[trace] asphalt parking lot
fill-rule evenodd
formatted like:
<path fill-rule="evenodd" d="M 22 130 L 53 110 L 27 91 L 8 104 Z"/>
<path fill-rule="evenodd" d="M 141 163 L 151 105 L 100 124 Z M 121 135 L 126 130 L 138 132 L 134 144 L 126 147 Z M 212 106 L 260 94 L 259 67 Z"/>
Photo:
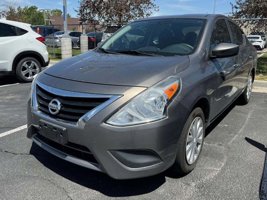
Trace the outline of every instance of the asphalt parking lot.
<path fill-rule="evenodd" d="M 9 77 L 0 77 L 0 200 L 51 199 L 71 199 L 75 200 L 94 199 L 166 199 L 250 199 L 265 199 L 267 194 L 267 166 L 264 167 L 267 145 L 267 82 L 257 82 L 251 101 L 248 105 L 244 106 L 234 104 L 208 129 L 203 151 L 197 167 L 192 173 L 184 177 L 174 177 L 168 172 L 152 177 L 142 179 L 122 181 L 113 180 L 106 175 L 65 162 L 47 153 L 38 147 L 32 144 L 31 140 L 26 138 L 26 102 L 29 96 L 30 84 L 17 84 L 16 80 Z M 19 127 L 18 131 L 13 130 Z"/>

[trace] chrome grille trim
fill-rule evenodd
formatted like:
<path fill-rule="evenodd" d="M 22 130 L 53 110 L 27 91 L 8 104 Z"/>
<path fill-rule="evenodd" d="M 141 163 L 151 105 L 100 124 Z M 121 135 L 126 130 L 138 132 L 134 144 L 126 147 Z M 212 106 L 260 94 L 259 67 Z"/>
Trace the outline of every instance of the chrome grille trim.
<path fill-rule="evenodd" d="M 61 123 L 70 125 L 70 124 L 77 127 L 84 127 L 85 123 L 89 120 L 99 112 L 115 101 L 122 96 L 118 95 L 113 95 L 99 94 L 85 93 L 69 91 L 51 87 L 37 81 L 36 80 L 36 84 L 33 88 L 32 105 L 33 112 L 44 118 L 49 120 L 50 121 L 56 121 Z M 39 107 L 37 97 L 37 86 L 50 93 L 57 96 L 75 98 L 86 98 L 90 99 L 97 98 L 104 98 L 109 99 L 102 103 L 86 113 L 82 116 L 81 116 L 77 122 L 73 122 L 52 117 L 50 115 L 43 112 L 37 107 Z"/>

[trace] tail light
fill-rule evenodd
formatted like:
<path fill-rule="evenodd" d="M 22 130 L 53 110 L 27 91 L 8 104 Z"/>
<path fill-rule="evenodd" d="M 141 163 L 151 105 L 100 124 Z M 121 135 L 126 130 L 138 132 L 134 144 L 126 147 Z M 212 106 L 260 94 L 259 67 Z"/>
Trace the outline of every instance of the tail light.
<path fill-rule="evenodd" d="M 45 42 L 45 38 L 43 37 L 37 37 L 36 39 L 41 42 L 44 43 Z"/>
<path fill-rule="evenodd" d="M 95 42 L 96 42 L 96 38 L 94 37 L 88 37 L 88 41 Z"/>

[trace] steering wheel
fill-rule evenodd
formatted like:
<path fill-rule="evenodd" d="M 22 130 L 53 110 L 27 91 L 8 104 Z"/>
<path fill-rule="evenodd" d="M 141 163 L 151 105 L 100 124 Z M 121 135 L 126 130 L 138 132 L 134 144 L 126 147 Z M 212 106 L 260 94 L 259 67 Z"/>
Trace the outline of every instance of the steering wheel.
<path fill-rule="evenodd" d="M 126 36 L 124 36 L 126 35 L 122 36 L 120 40 L 121 40 L 121 44 L 124 45 L 125 49 L 129 49 L 130 45 L 130 42 Z"/>

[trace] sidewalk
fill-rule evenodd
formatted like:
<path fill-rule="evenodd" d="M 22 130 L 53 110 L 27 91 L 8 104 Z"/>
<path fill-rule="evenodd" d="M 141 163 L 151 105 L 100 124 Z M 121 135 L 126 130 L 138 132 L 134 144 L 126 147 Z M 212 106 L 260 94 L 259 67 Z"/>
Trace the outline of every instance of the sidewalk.
<path fill-rule="evenodd" d="M 267 81 L 254 80 L 256 81 L 254 81 L 253 92 L 263 93 L 267 93 Z"/>

